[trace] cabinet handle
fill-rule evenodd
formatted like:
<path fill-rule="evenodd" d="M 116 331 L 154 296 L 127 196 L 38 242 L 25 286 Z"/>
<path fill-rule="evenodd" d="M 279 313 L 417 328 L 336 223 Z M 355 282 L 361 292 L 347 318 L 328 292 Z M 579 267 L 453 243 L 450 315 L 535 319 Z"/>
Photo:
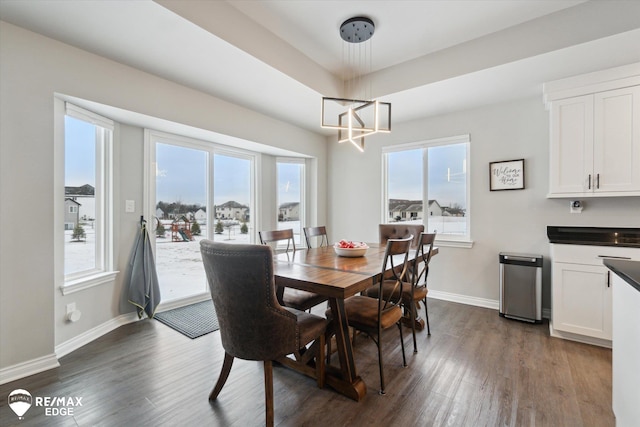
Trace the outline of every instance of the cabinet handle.
<path fill-rule="evenodd" d="M 610 279 L 611 271 L 607 271 L 607 286 L 609 289 L 610 285 Z"/>
<path fill-rule="evenodd" d="M 633 258 L 629 257 L 621 256 L 603 255 L 598 255 L 598 258 L 606 258 L 617 259 L 626 260 L 630 260 Z"/>
<path fill-rule="evenodd" d="M 599 172 L 596 176 L 596 189 L 599 189 Z"/>
<path fill-rule="evenodd" d="M 588 188 L 590 191 L 591 187 L 591 174 L 589 174 L 588 177 Z"/>

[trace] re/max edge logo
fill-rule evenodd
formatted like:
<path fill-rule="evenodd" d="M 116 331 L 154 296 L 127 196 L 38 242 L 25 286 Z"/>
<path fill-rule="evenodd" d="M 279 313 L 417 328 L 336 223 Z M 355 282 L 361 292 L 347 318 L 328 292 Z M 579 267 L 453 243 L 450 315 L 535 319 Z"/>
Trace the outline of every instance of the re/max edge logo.
<path fill-rule="evenodd" d="M 32 405 L 38 407 L 44 407 L 45 416 L 74 416 L 74 408 L 83 406 L 82 401 L 82 397 L 60 397 L 38 396 L 33 397 L 27 390 L 21 389 L 16 389 L 9 394 L 8 399 L 9 406 L 20 419 L 24 419 L 24 414 L 29 410 Z"/>

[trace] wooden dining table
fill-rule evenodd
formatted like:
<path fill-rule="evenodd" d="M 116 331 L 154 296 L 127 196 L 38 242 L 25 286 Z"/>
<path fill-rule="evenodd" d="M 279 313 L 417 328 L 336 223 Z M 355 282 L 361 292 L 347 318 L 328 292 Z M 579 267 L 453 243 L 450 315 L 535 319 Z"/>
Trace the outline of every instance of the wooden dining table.
<path fill-rule="evenodd" d="M 291 252 L 274 255 L 274 273 L 276 285 L 308 291 L 327 296 L 332 313 L 332 329 L 335 335 L 339 366 L 327 365 L 326 370 L 326 384 L 350 398 L 358 401 L 366 395 L 366 385 L 357 373 L 344 304 L 344 300 L 363 291 L 378 282 L 381 278 L 386 246 L 371 242 L 365 255 L 360 257 L 339 257 L 332 246 L 298 250 Z"/>

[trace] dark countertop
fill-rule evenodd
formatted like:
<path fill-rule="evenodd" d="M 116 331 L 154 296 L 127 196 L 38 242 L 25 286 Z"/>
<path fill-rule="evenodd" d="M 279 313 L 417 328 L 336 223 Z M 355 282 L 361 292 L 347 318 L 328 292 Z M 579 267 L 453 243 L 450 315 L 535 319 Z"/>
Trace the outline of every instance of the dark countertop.
<path fill-rule="evenodd" d="M 587 227 L 569 226 L 547 226 L 547 233 L 550 243 L 586 245 L 606 246 L 629 247 L 640 248 L 640 228 Z"/>
<path fill-rule="evenodd" d="M 640 261 L 622 260 L 604 258 L 603 264 L 623 279 L 633 287 L 640 292 Z"/>

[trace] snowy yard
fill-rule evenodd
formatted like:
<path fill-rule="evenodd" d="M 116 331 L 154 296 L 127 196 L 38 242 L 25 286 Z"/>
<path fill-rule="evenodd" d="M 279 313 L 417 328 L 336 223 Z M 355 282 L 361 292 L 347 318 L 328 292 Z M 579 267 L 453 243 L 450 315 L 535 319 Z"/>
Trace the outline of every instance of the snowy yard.
<path fill-rule="evenodd" d="M 169 221 L 165 226 L 166 230 L 165 237 L 156 239 L 156 247 L 154 252 L 156 257 L 156 267 L 160 285 L 162 302 L 166 302 L 209 291 L 201 258 L 199 243 L 207 234 L 207 226 L 201 225 L 201 236 L 194 236 L 194 241 L 172 241 Z M 86 270 L 93 267 L 93 262 L 95 251 L 95 234 L 93 229 L 85 226 L 86 240 L 81 242 L 71 241 L 72 231 L 65 231 L 65 272 Z M 463 234 L 466 226 L 465 218 L 455 217 L 434 217 L 429 219 L 427 231 L 435 230 L 439 233 Z M 233 243 L 249 243 L 253 229 L 246 234 L 240 233 L 240 223 L 226 228 L 222 234 L 213 234 L 213 241 Z M 300 225 L 299 221 L 279 222 L 278 229 L 294 228 L 294 232 L 298 232 Z M 304 246 L 299 242 L 305 239 L 301 236 L 296 235 L 296 245 Z M 406 223 L 422 223 L 422 221 L 407 221 Z"/>

